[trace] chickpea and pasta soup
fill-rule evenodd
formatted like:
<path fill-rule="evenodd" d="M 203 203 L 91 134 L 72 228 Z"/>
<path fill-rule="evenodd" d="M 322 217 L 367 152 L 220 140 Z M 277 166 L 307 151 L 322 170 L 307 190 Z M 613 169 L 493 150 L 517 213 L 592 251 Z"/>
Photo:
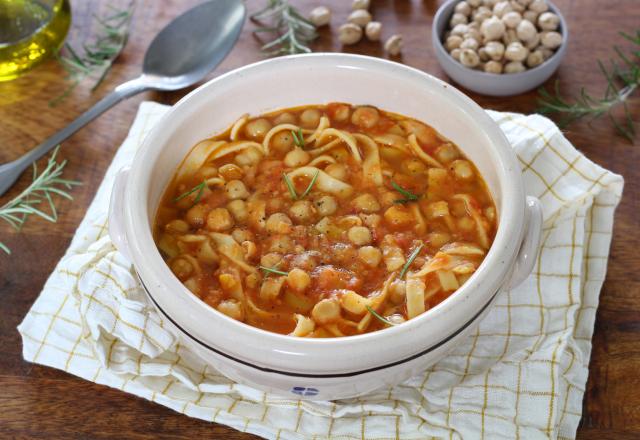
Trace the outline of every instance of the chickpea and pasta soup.
<path fill-rule="evenodd" d="M 474 273 L 490 248 L 497 228 L 496 207 L 478 170 L 456 146 L 423 122 L 368 106 L 332 103 L 283 110 L 253 118 L 245 115 L 223 133 L 198 143 L 182 162 L 160 203 L 154 225 L 154 239 L 169 268 L 193 294 L 225 315 L 261 329 L 301 337 L 341 337 L 375 331 L 412 319 L 446 299 Z"/>

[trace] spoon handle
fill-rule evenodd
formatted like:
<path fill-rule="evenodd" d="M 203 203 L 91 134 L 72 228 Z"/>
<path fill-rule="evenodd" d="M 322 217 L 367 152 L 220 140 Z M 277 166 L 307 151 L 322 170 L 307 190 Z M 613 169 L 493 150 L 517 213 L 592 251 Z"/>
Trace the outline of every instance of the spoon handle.
<path fill-rule="evenodd" d="M 115 88 L 112 92 L 100 100 L 92 107 L 77 118 L 64 128 L 47 139 L 37 147 L 26 153 L 24 155 L 12 162 L 16 168 L 20 167 L 20 172 L 36 160 L 40 158 L 52 149 L 68 138 L 91 121 L 116 104 L 129 97 L 142 92 L 149 88 L 140 77 L 124 83 Z"/>

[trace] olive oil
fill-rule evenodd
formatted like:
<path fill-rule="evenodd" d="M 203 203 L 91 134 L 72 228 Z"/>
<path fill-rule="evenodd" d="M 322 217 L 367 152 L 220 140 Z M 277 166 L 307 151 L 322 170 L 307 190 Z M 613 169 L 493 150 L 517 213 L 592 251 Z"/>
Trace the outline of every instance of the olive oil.
<path fill-rule="evenodd" d="M 12 80 L 37 65 L 59 49 L 65 38 L 69 28 L 71 20 L 70 6 L 68 0 L 0 0 L 0 81 Z"/>

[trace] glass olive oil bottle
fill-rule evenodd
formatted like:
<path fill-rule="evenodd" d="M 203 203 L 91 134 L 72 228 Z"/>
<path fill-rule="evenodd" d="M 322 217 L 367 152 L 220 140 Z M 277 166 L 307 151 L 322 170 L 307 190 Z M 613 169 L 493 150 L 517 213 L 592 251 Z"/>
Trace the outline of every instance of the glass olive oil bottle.
<path fill-rule="evenodd" d="M 59 49 L 68 31 L 71 20 L 70 6 L 68 0 L 0 0 L 0 81 L 7 81 L 15 78 L 37 65 Z"/>

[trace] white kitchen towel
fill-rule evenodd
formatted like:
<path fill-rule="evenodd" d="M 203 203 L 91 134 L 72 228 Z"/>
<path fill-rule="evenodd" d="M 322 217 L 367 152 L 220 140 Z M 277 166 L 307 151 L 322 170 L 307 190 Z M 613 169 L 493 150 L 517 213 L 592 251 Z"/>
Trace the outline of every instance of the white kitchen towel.
<path fill-rule="evenodd" d="M 533 273 L 521 286 L 501 294 L 496 304 L 474 333 L 432 368 L 404 383 L 358 399 L 329 402 L 306 402 L 274 396 L 234 383 L 207 366 L 186 347 L 179 344 L 146 299 L 128 262 L 117 252 L 107 234 L 107 210 L 115 173 L 130 163 L 143 138 L 168 108 L 151 102 L 142 104 L 128 137 L 121 146 L 69 248 L 19 328 L 23 341 L 23 353 L 25 360 L 58 368 L 83 378 L 146 398 L 185 414 L 270 438 L 291 439 L 423 439 L 429 437 L 451 439 L 574 439 L 580 417 L 599 293 L 605 276 L 615 209 L 622 193 L 623 179 L 589 161 L 567 141 L 558 128 L 542 116 L 489 112 L 508 137 L 520 161 L 527 192 L 541 199 L 545 218 L 542 249 Z"/>

